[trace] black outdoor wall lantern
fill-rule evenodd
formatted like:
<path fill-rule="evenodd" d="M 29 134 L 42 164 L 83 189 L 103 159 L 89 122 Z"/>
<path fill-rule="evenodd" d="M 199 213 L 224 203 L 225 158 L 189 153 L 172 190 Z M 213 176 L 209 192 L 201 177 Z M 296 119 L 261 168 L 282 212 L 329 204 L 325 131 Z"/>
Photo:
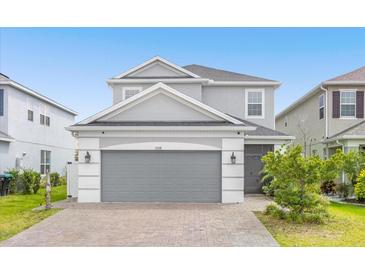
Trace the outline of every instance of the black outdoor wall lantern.
<path fill-rule="evenodd" d="M 85 157 L 85 161 L 86 163 L 90 163 L 91 157 L 90 153 L 87 151 Z"/>
<path fill-rule="evenodd" d="M 236 157 L 234 153 L 235 152 L 232 152 L 231 159 L 231 163 L 234 164 L 236 163 Z"/>

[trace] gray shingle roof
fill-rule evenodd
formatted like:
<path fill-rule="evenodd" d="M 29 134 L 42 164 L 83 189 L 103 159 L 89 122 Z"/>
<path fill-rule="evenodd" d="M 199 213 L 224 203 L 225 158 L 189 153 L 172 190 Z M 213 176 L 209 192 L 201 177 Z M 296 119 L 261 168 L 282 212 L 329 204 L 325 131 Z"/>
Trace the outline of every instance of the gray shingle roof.
<path fill-rule="evenodd" d="M 247 131 L 246 135 L 251 136 L 290 136 L 286 134 L 279 131 L 268 128 L 257 124 L 246 120 L 241 119 L 237 117 L 230 115 L 232 117 L 238 120 L 243 122 L 246 126 L 251 126 L 256 127 L 256 130 L 252 131 Z"/>
<path fill-rule="evenodd" d="M 341 75 L 326 81 L 365 81 L 365 66 L 362 67 L 357 69 L 342 75 Z"/>
<path fill-rule="evenodd" d="M 365 135 L 365 121 L 362 121 L 346 129 L 335 134 L 328 138 L 328 139 L 332 139 L 336 137 L 338 137 L 342 135 Z"/>
<path fill-rule="evenodd" d="M 275 81 L 259 77 L 228 71 L 223 70 L 204 66 L 193 64 L 182 67 L 204 78 L 206 78 L 217 81 L 256 81 L 273 82 Z"/>

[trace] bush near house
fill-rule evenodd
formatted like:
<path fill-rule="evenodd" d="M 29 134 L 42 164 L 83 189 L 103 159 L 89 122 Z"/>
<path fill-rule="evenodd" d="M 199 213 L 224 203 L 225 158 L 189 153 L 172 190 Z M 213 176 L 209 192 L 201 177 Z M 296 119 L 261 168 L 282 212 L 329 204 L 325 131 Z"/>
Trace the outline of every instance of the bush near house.
<path fill-rule="evenodd" d="M 15 169 L 11 169 L 6 172 L 13 176 L 12 180 L 10 182 L 10 193 L 12 194 L 16 193 L 29 194 L 36 194 L 41 186 L 41 177 L 40 173 L 34 170 L 30 169 L 17 170 Z"/>
<path fill-rule="evenodd" d="M 354 192 L 357 200 L 360 201 L 365 201 L 365 170 L 362 170 L 357 179 L 357 182 L 355 186 Z"/>
<path fill-rule="evenodd" d="M 56 186 L 60 185 L 60 177 L 59 173 L 55 172 L 51 173 L 50 174 L 50 180 L 51 186 Z"/>
<path fill-rule="evenodd" d="M 327 207 L 329 203 L 324 197 L 320 195 L 320 186 L 322 181 L 334 176 L 335 172 L 328 174 L 327 162 L 326 164 L 317 156 L 303 157 L 301 146 L 293 146 L 284 151 L 283 149 L 272 152 L 270 152 L 262 158 L 264 165 L 264 180 L 269 176 L 274 178 L 271 183 L 267 188 L 267 191 L 271 191 L 274 195 L 274 200 L 278 206 L 272 206 L 266 210 L 266 213 L 279 218 L 290 220 L 294 222 L 323 222 L 328 216 Z M 321 172 L 327 172 L 324 176 Z"/>

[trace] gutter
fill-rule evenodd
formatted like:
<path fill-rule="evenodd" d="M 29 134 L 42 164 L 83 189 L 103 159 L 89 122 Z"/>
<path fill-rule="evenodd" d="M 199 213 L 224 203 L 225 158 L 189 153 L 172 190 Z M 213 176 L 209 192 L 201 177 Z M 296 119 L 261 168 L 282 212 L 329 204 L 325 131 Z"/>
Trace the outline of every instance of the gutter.
<path fill-rule="evenodd" d="M 97 130 L 106 131 L 159 131 L 163 130 L 174 131 L 251 131 L 256 130 L 256 127 L 246 126 L 86 126 L 79 126 L 75 125 L 64 128 L 67 130 L 72 131 L 93 131 Z"/>

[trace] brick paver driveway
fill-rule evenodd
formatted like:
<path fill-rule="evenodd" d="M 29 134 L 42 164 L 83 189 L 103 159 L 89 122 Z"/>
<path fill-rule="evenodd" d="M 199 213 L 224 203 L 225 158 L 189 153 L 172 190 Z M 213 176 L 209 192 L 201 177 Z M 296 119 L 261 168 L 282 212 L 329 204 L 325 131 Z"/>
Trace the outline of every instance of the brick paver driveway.
<path fill-rule="evenodd" d="M 172 204 L 112 203 L 88 204 L 64 203 L 65 209 L 25 231 L 2 243 L 3 246 L 278 246 L 275 241 L 250 210 L 262 209 L 262 205 L 268 203 L 263 197 L 249 197 L 244 204 Z"/>

